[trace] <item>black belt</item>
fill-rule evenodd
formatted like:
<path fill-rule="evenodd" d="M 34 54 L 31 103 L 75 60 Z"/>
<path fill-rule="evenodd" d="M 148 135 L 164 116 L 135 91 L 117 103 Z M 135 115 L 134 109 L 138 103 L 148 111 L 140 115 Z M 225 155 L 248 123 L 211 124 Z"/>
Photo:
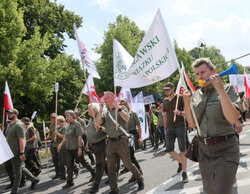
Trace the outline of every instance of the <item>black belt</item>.
<path fill-rule="evenodd" d="M 205 144 L 216 144 L 226 141 L 234 136 L 235 136 L 235 134 L 232 134 L 224 136 L 209 138 L 205 138 L 198 136 L 198 139 Z"/>

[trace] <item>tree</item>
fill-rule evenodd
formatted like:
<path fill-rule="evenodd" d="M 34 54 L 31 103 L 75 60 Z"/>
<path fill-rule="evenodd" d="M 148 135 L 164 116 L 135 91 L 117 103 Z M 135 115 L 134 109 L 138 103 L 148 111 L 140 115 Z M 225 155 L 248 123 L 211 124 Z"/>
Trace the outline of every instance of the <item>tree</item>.
<path fill-rule="evenodd" d="M 23 38 L 25 40 L 29 40 L 33 34 L 34 36 L 36 27 L 39 27 L 39 31 L 42 38 L 47 34 L 49 38 L 50 44 L 49 48 L 43 53 L 45 56 L 49 56 L 51 58 L 55 58 L 59 54 L 63 52 L 66 45 L 63 44 L 65 37 L 65 32 L 70 38 L 74 38 L 74 32 L 73 25 L 75 22 L 77 27 L 80 27 L 82 23 L 82 17 L 79 16 L 67 10 L 65 10 L 63 5 L 59 5 L 54 2 L 50 2 L 49 0 L 18 0 L 18 8 L 23 11 L 23 18 L 24 22 L 27 32 Z"/>
<path fill-rule="evenodd" d="M 47 0 L 2 0 L 0 4 L 0 90 L 4 91 L 4 81 L 7 80 L 11 91 L 13 101 L 15 108 L 19 109 L 20 116 L 30 116 L 34 110 L 38 110 L 38 115 L 43 118 L 49 116 L 49 114 L 55 110 L 54 87 L 55 82 L 59 82 L 63 95 L 59 94 L 59 110 L 62 114 L 65 109 L 73 109 L 78 98 L 83 85 L 83 76 L 79 60 L 76 60 L 69 56 L 61 54 L 65 46 L 63 44 L 65 33 L 67 33 L 69 37 L 73 38 L 73 23 L 75 22 L 78 27 L 82 22 L 82 18 L 72 12 L 66 11 L 62 5 L 58 5 Z M 3 94 L 0 98 L 1 105 L 3 103 Z"/>
<path fill-rule="evenodd" d="M 133 57 L 136 53 L 140 43 L 145 35 L 145 32 L 139 29 L 136 24 L 127 17 L 119 15 L 114 23 L 110 23 L 108 26 L 108 31 L 104 31 L 104 39 L 103 44 L 99 45 L 95 49 L 97 53 L 101 55 L 101 57 L 97 63 L 97 69 L 101 76 L 101 80 L 96 80 L 96 92 L 110 91 L 114 91 L 113 76 L 113 38 L 119 41 L 130 54 Z"/>

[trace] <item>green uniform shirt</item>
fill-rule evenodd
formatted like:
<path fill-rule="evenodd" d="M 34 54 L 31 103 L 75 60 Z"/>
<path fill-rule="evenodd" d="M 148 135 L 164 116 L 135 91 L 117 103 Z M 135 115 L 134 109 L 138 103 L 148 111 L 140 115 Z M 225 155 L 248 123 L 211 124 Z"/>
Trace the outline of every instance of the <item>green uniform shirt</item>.
<path fill-rule="evenodd" d="M 58 132 L 61 134 L 65 134 L 68 128 L 69 127 L 65 124 L 61 127 L 62 128 L 58 127 Z M 63 139 L 64 138 L 60 138 L 58 135 L 57 137 L 57 141 L 59 145 L 61 143 Z M 61 149 L 66 149 L 66 145 L 64 143 Z"/>
<path fill-rule="evenodd" d="M 128 130 L 129 132 L 133 131 L 137 131 L 137 130 L 136 126 L 140 124 L 140 121 L 138 116 L 136 112 L 131 111 L 130 114 L 130 119 L 128 123 Z"/>
<path fill-rule="evenodd" d="M 210 96 L 208 100 L 206 110 L 202 121 L 200 126 L 201 132 L 201 136 L 206 138 L 210 138 L 214 137 L 223 136 L 231 134 L 235 134 L 236 132 L 233 126 L 226 119 L 223 113 L 221 103 L 219 99 L 219 95 L 212 84 L 208 86 L 207 91 L 203 92 L 201 89 L 196 91 L 192 98 L 193 106 L 198 122 L 205 107 L 206 101 L 208 96 Z M 235 107 L 237 107 L 240 111 L 241 109 L 241 102 L 240 98 L 235 89 L 234 86 L 230 85 L 231 84 L 227 84 L 223 86 L 225 90 Z M 211 92 L 212 94 L 210 97 Z"/>
<path fill-rule="evenodd" d="M 176 120 L 174 123 L 174 115 L 173 111 L 175 110 L 177 98 L 177 95 L 175 95 L 173 99 L 170 101 L 166 98 L 164 99 L 163 104 L 163 112 L 166 112 L 167 114 L 167 127 L 172 128 L 185 126 L 184 120 L 183 116 L 177 115 L 176 116 Z M 180 95 L 179 98 L 177 110 L 182 111 L 184 110 L 184 105 L 183 96 Z"/>
<path fill-rule="evenodd" d="M 94 144 L 104 140 L 105 138 L 106 140 L 106 134 L 101 131 L 98 130 L 97 132 L 96 129 L 94 126 L 94 122 L 92 118 L 91 118 L 87 127 L 87 131 L 86 136 L 87 136 L 87 140 L 90 144 Z"/>
<path fill-rule="evenodd" d="M 78 136 L 81 136 L 82 138 L 83 133 L 83 129 L 81 124 L 78 121 L 74 120 L 70 123 L 70 124 L 68 128 L 68 131 L 67 129 L 65 133 L 66 141 L 66 149 L 69 150 L 74 150 L 78 149 Z"/>
<path fill-rule="evenodd" d="M 159 125 L 159 127 L 164 127 L 163 113 L 164 112 L 159 111 L 158 119 Z"/>
<path fill-rule="evenodd" d="M 86 123 L 83 119 L 79 118 L 78 119 L 77 121 L 81 123 L 79 124 L 81 124 L 83 128 L 86 128 Z"/>
<path fill-rule="evenodd" d="M 50 131 L 49 133 L 51 134 L 52 143 L 52 147 L 57 147 L 58 146 L 58 142 L 54 142 L 55 134 L 55 124 L 53 124 L 51 123 L 49 127 Z"/>
<path fill-rule="evenodd" d="M 20 120 L 18 120 L 13 123 L 10 123 L 7 128 L 6 131 L 6 139 L 14 155 L 19 155 L 20 153 L 19 138 L 25 138 L 25 127 L 22 121 Z"/>
<path fill-rule="evenodd" d="M 108 135 L 109 138 L 118 138 L 120 136 L 125 136 L 125 135 L 118 127 L 118 130 L 116 130 L 116 125 L 111 119 L 108 114 L 109 109 L 103 116 L 103 125 L 106 129 L 106 131 Z M 127 122 L 122 119 L 119 112 L 118 114 L 117 112 L 117 119 L 118 123 L 122 126 L 124 130 L 128 131 L 127 126 L 128 128 Z M 110 112 L 115 121 L 116 118 L 115 117 L 115 108 L 113 108 Z M 129 114 L 127 109 L 125 108 L 127 107 L 122 106 L 122 110 Z"/>

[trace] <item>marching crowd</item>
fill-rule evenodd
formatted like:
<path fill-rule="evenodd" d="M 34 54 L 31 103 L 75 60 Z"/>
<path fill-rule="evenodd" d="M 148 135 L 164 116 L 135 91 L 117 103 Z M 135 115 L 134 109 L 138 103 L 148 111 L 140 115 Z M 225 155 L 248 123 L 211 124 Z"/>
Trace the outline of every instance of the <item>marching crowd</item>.
<path fill-rule="evenodd" d="M 200 130 L 198 134 L 199 162 L 204 191 L 210 194 L 232 193 L 232 187 L 236 179 L 236 174 L 239 163 L 239 141 L 237 136 L 242 130 L 240 118 L 243 102 L 233 86 L 229 84 L 223 84 L 214 66 L 209 59 L 203 58 L 195 61 L 193 67 L 198 80 L 212 79 L 193 94 L 187 90 L 181 96 L 175 95 L 175 86 L 169 82 L 163 87 L 166 97 L 157 109 L 153 104 L 147 114 L 149 123 L 150 139 L 153 149 L 158 149 L 159 141 L 164 144 L 167 153 L 177 161 L 177 173 L 182 173 L 182 182 L 186 184 L 189 180 L 186 172 L 187 164 L 186 152 L 189 145 L 187 131 L 195 128 L 199 125 Z M 88 193 L 97 193 L 104 171 L 107 175 L 111 194 L 119 193 L 117 178 L 120 167 L 120 159 L 125 167 L 122 172 L 131 171 L 132 176 L 129 180 L 130 183 L 137 181 L 138 190 L 144 190 L 143 170 L 135 156 L 135 148 L 146 149 L 146 141 L 141 141 L 141 130 L 140 121 L 137 115 L 126 100 L 116 101 L 115 96 L 112 92 L 105 92 L 103 104 L 90 103 L 87 110 L 90 120 L 80 118 L 78 111 L 67 110 L 64 115 L 51 114 L 51 123 L 49 127 L 50 131 L 43 141 L 52 140 L 50 148 L 55 169 L 55 175 L 51 180 L 60 179 L 65 180 L 66 184 L 61 188 L 65 189 L 74 186 L 73 177 L 79 174 L 79 163 L 89 171 L 92 177 L 89 181 L 93 183 Z M 9 122 L 4 134 L 15 157 L 5 163 L 5 168 L 11 182 L 7 187 L 13 194 L 18 192 L 18 188 L 24 186 L 26 178 L 31 181 L 31 189 L 35 188 L 39 180 L 38 176 L 42 170 L 38 152 L 40 137 L 29 118 L 25 117 L 20 120 L 18 118 L 18 110 L 12 109 L 7 111 Z M 175 152 L 175 142 L 177 138 L 180 153 Z M 91 164 L 85 157 L 85 153 L 89 157 Z M 107 109 L 103 110 L 105 105 Z"/>

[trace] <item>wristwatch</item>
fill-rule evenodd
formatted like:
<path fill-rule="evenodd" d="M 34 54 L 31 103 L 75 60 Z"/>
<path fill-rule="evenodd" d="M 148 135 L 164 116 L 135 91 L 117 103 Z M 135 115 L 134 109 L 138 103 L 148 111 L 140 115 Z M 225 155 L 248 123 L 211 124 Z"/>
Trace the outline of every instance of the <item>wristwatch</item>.
<path fill-rule="evenodd" d="M 24 152 L 20 152 L 20 155 L 24 155 Z"/>
<path fill-rule="evenodd" d="M 122 111 L 121 107 L 120 109 L 119 107 L 118 112 Z"/>
<path fill-rule="evenodd" d="M 99 130 L 102 130 L 102 126 L 101 127 L 100 125 Z"/>

